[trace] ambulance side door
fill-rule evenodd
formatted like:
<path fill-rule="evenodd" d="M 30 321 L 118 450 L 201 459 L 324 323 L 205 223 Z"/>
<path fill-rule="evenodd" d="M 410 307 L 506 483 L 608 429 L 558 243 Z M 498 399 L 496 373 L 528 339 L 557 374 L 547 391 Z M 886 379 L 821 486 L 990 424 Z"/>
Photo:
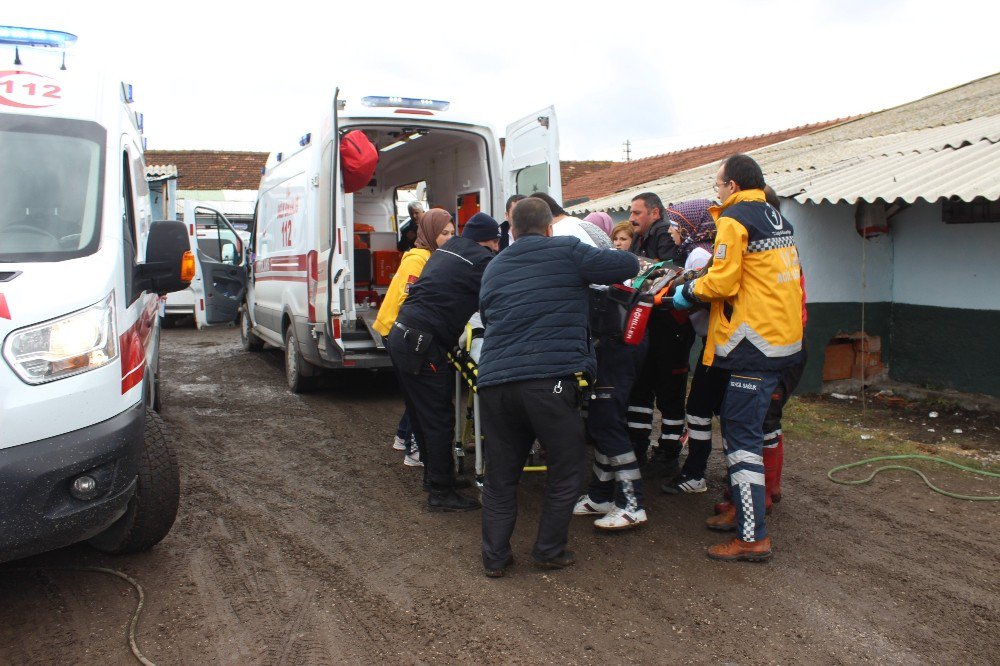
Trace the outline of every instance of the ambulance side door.
<path fill-rule="evenodd" d="M 561 179 L 559 156 L 558 127 L 554 107 L 550 106 L 513 123 L 507 127 L 503 160 L 504 188 L 504 199 L 515 194 L 530 195 L 537 192 L 547 193 L 562 204 Z"/>
<path fill-rule="evenodd" d="M 198 328 L 206 326 L 235 322 L 247 288 L 246 243 L 221 212 L 204 205 L 196 205 L 192 216 L 195 226 L 195 241 L 192 245 L 196 260 L 196 269 L 202 278 L 197 284 L 193 283 L 195 302 L 195 317 Z M 185 222 L 191 223 L 186 214 Z"/>

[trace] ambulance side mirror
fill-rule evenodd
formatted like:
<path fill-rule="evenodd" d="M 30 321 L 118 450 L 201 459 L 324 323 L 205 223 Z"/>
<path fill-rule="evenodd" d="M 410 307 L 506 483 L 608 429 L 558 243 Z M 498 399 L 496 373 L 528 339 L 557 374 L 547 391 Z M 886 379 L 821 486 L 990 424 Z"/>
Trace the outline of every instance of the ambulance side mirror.
<path fill-rule="evenodd" d="M 182 265 L 185 259 L 184 254 L 190 250 L 187 227 L 183 222 L 167 220 L 153 222 L 148 235 L 146 251 L 146 262 L 137 266 L 137 287 L 142 290 L 155 292 L 160 295 L 184 290 L 190 285 L 190 276 L 182 273 Z"/>

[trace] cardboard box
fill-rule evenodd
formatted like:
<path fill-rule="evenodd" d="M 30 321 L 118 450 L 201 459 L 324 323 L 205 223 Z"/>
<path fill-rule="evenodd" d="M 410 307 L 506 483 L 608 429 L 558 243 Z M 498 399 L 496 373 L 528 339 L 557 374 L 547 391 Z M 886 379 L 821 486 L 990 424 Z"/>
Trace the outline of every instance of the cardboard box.
<path fill-rule="evenodd" d="M 373 252 L 374 268 L 374 284 L 378 286 L 388 286 L 399 267 L 401 256 L 400 252 L 393 250 L 378 250 Z"/>
<path fill-rule="evenodd" d="M 823 370 L 823 381 L 831 381 L 848 379 L 852 377 L 852 373 L 855 357 L 855 352 L 852 344 L 836 343 L 826 346 L 825 355 Z"/>

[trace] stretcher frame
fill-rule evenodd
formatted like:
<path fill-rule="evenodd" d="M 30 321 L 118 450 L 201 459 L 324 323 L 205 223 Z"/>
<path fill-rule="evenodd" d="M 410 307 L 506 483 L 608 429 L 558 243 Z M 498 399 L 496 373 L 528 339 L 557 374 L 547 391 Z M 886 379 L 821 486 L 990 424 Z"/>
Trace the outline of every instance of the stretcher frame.
<path fill-rule="evenodd" d="M 478 365 L 471 355 L 473 332 L 471 325 L 466 325 L 465 345 L 460 344 L 447 354 L 447 359 L 456 370 L 454 402 L 455 414 L 455 428 L 453 446 L 456 468 L 459 473 L 463 472 L 466 456 L 465 447 L 470 419 L 472 425 L 475 456 L 475 482 L 478 487 L 483 487 L 485 466 L 483 454 L 479 396 L 477 391 Z M 528 464 L 522 469 L 527 472 L 547 472 L 547 466 Z M 463 384 L 469 388 L 465 418 L 462 418 L 462 406 Z M 533 461 L 534 453 L 529 455 L 529 461 Z"/>

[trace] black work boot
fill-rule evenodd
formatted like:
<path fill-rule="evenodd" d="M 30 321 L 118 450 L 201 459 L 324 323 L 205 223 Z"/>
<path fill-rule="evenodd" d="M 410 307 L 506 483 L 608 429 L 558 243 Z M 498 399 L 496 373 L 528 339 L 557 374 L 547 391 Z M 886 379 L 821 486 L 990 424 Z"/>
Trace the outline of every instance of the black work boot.
<path fill-rule="evenodd" d="M 428 507 L 430 511 L 452 512 L 467 511 L 479 509 L 481 505 L 478 501 L 458 494 L 453 488 L 442 489 L 438 487 L 433 487 L 428 495 Z"/>
<path fill-rule="evenodd" d="M 469 488 L 472 486 L 472 482 L 468 479 L 463 477 L 456 477 L 453 482 L 452 488 L 456 490 Z M 423 490 L 429 492 L 433 491 L 433 485 L 425 479 L 422 484 Z"/>

